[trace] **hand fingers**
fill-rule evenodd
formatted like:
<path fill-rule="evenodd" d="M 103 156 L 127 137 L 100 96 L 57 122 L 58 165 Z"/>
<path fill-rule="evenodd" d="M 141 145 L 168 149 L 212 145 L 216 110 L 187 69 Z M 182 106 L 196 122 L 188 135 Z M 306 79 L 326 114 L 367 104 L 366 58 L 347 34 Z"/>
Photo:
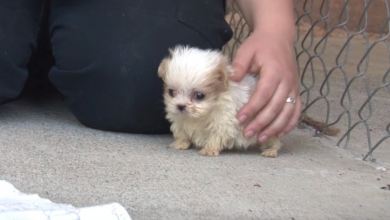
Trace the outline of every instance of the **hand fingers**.
<path fill-rule="evenodd" d="M 250 68 L 250 65 L 254 56 L 254 52 L 252 49 L 248 48 L 243 44 L 237 51 L 234 59 L 232 63 L 232 66 L 234 70 L 234 75 L 230 78 L 234 81 L 241 81 Z"/>
<path fill-rule="evenodd" d="M 261 110 L 253 120 L 248 124 L 244 130 L 244 133 L 245 137 L 249 138 L 249 137 L 259 133 L 263 131 L 261 130 L 266 127 L 279 115 L 282 110 L 286 107 L 285 102 L 288 92 L 283 84 L 279 84 L 277 92 L 274 94 L 270 101 L 265 108 Z M 293 107 L 288 110 L 293 111 Z"/>
<path fill-rule="evenodd" d="M 269 138 L 275 136 L 279 136 L 286 126 L 294 124 L 292 118 L 293 118 L 296 111 L 296 104 L 290 103 L 285 103 L 285 106 L 282 111 L 272 123 L 268 125 L 265 129 L 258 134 L 258 138 L 260 142 L 264 142 Z"/>
<path fill-rule="evenodd" d="M 270 100 L 274 95 L 274 93 L 280 89 L 279 91 L 284 90 L 283 87 L 277 88 L 280 83 L 280 79 L 278 77 L 274 77 L 272 76 L 274 75 L 271 74 L 262 76 L 256 88 L 256 90 L 246 105 L 244 105 L 238 113 L 238 118 L 241 123 L 243 123 L 249 119 L 254 117 Z M 287 91 L 284 91 L 285 94 L 287 94 Z"/>
<path fill-rule="evenodd" d="M 301 109 L 302 103 L 300 97 L 298 97 L 297 100 L 295 110 L 293 115 L 290 121 L 289 122 L 282 131 L 282 132 L 279 133 L 279 138 L 281 138 L 286 134 L 290 132 L 290 131 L 294 129 L 298 122 L 301 114 Z"/>

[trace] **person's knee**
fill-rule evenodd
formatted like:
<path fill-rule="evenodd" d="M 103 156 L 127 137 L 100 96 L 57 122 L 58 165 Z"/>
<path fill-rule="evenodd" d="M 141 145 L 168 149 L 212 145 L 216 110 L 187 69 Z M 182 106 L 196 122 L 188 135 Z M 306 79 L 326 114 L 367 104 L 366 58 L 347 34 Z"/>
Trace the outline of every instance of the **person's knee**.
<path fill-rule="evenodd" d="M 165 119 L 163 109 L 155 110 L 156 106 L 149 106 L 150 110 L 146 109 L 137 108 L 137 104 L 128 100 L 114 100 L 110 103 L 101 103 L 97 100 L 97 105 L 85 106 L 82 108 L 78 108 L 75 106 L 70 106 L 74 114 L 80 123 L 87 127 L 100 130 L 116 132 L 151 134 L 165 134 L 170 132 L 168 121 Z M 123 102 L 122 107 L 117 106 L 117 102 Z M 95 106 L 101 106 L 98 108 Z"/>
<path fill-rule="evenodd" d="M 37 46 L 36 40 L 40 25 L 40 21 L 42 12 L 43 0 L 32 1 L 26 0 L 21 1 L 0 1 L 0 85 L 0 104 L 3 104 L 18 97 L 20 94 L 23 88 L 28 75 L 27 65 L 31 57 Z"/>
<path fill-rule="evenodd" d="M 108 131 L 132 133 L 154 134 L 161 133 L 169 133 L 169 126 L 168 122 L 165 118 L 164 110 L 159 99 L 147 97 L 139 98 L 133 96 L 127 97 L 121 94 L 112 94 L 113 98 L 103 99 L 99 99 L 99 97 L 92 97 L 87 100 L 80 100 L 70 105 L 72 111 L 79 121 L 84 125 L 91 128 Z M 87 102 L 87 105 L 81 105 L 82 102 Z"/>
<path fill-rule="evenodd" d="M 160 58 L 154 58 L 147 64 L 142 64 L 130 61 L 135 58 L 129 57 L 127 61 L 122 60 L 114 54 L 108 53 L 106 54 L 100 54 L 101 59 L 89 62 L 94 55 L 84 54 L 80 56 L 85 58 L 85 67 L 75 68 L 68 70 L 55 67 L 51 70 L 49 77 L 52 82 L 63 95 L 71 111 L 82 124 L 88 127 L 101 130 L 120 132 L 139 133 L 169 133 L 169 125 L 165 118 L 164 106 L 162 99 L 163 85 L 161 80 L 157 76 L 157 69 Z"/>

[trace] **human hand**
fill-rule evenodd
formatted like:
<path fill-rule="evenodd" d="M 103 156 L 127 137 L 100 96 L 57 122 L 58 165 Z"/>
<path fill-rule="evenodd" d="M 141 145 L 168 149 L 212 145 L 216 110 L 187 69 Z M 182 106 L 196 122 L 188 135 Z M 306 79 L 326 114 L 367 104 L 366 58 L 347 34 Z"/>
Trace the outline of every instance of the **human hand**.
<path fill-rule="evenodd" d="M 299 93 L 299 85 L 294 48 L 290 37 L 285 36 L 260 30 L 256 30 L 242 44 L 238 50 L 232 64 L 235 72 L 231 79 L 234 81 L 240 81 L 247 73 L 254 74 L 260 73 L 260 78 L 256 90 L 248 102 L 238 113 L 237 117 L 241 123 L 248 123 L 243 130 L 244 136 L 248 138 L 257 135 L 258 140 L 263 143 L 271 137 L 276 136 L 280 138 L 291 131 L 296 125 L 299 119 L 302 104 Z M 296 100 L 295 104 L 285 102 L 288 97 Z"/>

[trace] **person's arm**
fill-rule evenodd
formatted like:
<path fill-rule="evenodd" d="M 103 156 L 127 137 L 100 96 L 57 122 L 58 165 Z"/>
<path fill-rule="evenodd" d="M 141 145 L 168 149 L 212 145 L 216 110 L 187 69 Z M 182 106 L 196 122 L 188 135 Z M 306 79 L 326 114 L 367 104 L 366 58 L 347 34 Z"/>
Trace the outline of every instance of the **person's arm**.
<path fill-rule="evenodd" d="M 236 0 L 238 6 L 243 16 L 247 22 L 252 31 L 257 31 L 260 29 L 263 31 L 287 34 L 286 38 L 294 41 L 295 31 L 295 17 L 293 8 L 294 4 L 292 0 Z"/>
<path fill-rule="evenodd" d="M 248 73 L 260 73 L 260 80 L 255 92 L 249 101 L 239 112 L 237 116 L 241 123 L 251 121 L 244 129 L 244 136 L 249 137 L 256 135 L 261 142 L 264 142 L 273 136 L 281 137 L 291 131 L 295 126 L 298 121 L 300 114 L 301 102 L 299 94 L 299 82 L 297 72 L 294 48 L 295 32 L 295 21 L 293 0 L 237 0 L 237 3 L 246 21 L 247 21 L 253 32 L 243 43 L 238 49 L 232 65 L 235 71 L 232 80 L 239 81 Z M 292 98 L 296 100 L 296 104 L 286 103 L 286 98 Z"/>

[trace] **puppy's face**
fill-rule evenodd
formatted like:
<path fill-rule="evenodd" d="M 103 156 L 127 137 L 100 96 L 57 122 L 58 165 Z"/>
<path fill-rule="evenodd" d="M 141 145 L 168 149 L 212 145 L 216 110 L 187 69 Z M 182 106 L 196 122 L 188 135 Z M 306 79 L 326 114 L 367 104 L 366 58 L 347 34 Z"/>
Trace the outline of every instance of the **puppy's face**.
<path fill-rule="evenodd" d="M 177 47 L 170 51 L 170 56 L 163 59 L 158 69 L 158 76 L 163 79 L 165 85 L 164 100 L 166 107 L 166 111 L 172 115 L 183 116 L 194 118 L 206 116 L 214 106 L 218 104 L 219 95 L 227 89 L 229 77 L 232 72 L 229 67 L 226 59 L 220 52 L 184 47 Z"/>

